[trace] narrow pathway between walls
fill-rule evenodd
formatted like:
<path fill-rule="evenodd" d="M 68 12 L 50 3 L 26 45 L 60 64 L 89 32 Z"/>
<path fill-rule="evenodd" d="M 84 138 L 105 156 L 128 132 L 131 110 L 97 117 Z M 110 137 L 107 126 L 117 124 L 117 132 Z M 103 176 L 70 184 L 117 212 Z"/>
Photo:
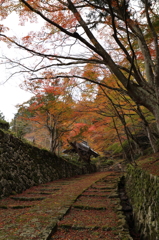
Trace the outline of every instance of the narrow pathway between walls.
<path fill-rule="evenodd" d="M 0 240 L 30 240 L 34 239 L 43 240 L 57 239 L 64 240 L 84 240 L 89 239 L 94 240 L 98 239 L 115 240 L 130 240 L 134 239 L 130 237 L 125 218 L 123 214 L 118 191 L 118 183 L 122 173 L 111 171 L 113 172 L 101 172 L 64 179 L 59 180 L 33 187 L 20 194 L 16 194 L 4 199 L 0 199 Z"/>

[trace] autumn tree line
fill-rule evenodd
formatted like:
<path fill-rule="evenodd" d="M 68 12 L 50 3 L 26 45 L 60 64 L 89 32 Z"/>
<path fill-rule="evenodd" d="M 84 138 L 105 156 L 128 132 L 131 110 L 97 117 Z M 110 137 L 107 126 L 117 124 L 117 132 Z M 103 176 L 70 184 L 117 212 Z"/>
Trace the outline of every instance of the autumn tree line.
<path fill-rule="evenodd" d="M 33 96 L 30 100 L 18 106 L 18 111 L 13 122 L 13 129 L 20 135 L 27 134 L 39 145 L 49 148 L 53 152 L 59 152 L 66 147 L 68 140 L 86 140 L 97 151 L 104 155 L 110 154 L 112 152 L 117 155 L 122 151 L 125 159 L 132 162 L 139 156 L 144 154 L 145 149 L 150 147 L 152 152 L 156 153 L 159 149 L 158 141 L 159 133 L 159 45 L 158 41 L 159 27 L 159 4 L 157 0 L 51 0 L 24 1 L 26 0 L 6 1 L 1 0 L 1 15 L 2 21 L 14 11 L 19 17 L 19 23 L 25 27 L 25 21 L 36 22 L 42 20 L 40 31 L 35 30 L 22 37 L 10 35 L 5 25 L 1 24 L 0 40 L 5 42 L 9 46 L 17 49 L 17 56 L 4 56 L 2 64 L 7 64 L 11 71 L 10 78 L 20 74 L 22 81 L 21 88 L 31 92 Z"/>

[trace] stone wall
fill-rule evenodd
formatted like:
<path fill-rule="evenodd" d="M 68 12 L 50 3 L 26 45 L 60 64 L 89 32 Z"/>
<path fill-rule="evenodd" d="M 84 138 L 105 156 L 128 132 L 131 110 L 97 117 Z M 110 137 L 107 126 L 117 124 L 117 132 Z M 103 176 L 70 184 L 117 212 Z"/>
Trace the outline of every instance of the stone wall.
<path fill-rule="evenodd" d="M 134 220 L 135 220 L 137 230 L 139 230 L 141 234 L 140 239 L 143 240 L 159 240 L 159 178 L 150 174 L 147 173 L 141 169 L 132 167 L 133 166 L 129 166 L 127 171 L 126 182 L 126 189 L 128 196 L 130 199 L 133 209 Z"/>
<path fill-rule="evenodd" d="M 0 129 L 0 198 L 8 196 L 16 193 L 20 193 L 30 187 L 36 185 L 49 182 L 57 179 L 79 175 L 93 172 L 97 171 L 94 165 L 86 165 L 81 168 L 74 165 L 68 162 L 61 158 L 59 158 L 46 150 L 43 150 L 33 146 L 28 143 L 24 143 L 19 139 L 8 133 Z"/>

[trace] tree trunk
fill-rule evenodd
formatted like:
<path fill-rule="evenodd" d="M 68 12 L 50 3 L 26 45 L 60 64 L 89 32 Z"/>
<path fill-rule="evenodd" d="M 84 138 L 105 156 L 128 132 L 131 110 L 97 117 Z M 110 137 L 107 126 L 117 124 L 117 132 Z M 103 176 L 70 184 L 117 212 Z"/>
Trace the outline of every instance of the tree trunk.
<path fill-rule="evenodd" d="M 55 119 L 53 126 L 52 128 L 51 126 L 50 137 L 50 151 L 55 154 L 56 154 L 57 140 L 58 140 L 57 135 L 57 124 Z"/>
<path fill-rule="evenodd" d="M 136 111 L 141 119 L 142 119 L 144 126 L 146 130 L 147 136 L 148 138 L 154 153 L 156 153 L 158 151 L 158 147 L 157 147 L 155 139 L 153 135 L 149 126 L 149 124 L 144 116 L 140 107 L 141 106 L 137 106 L 137 111 Z"/>
<path fill-rule="evenodd" d="M 153 108 L 153 114 L 155 118 L 156 122 L 157 130 L 158 128 L 158 134 L 159 132 L 159 105 L 155 106 Z"/>
<path fill-rule="evenodd" d="M 128 161 L 128 157 L 126 152 L 123 146 L 122 141 L 120 137 L 120 135 L 117 127 L 115 121 L 114 117 L 112 117 L 114 127 L 116 131 L 119 141 L 123 151 L 123 154 L 126 160 Z"/>
<path fill-rule="evenodd" d="M 133 83 L 132 85 L 131 83 L 128 89 L 128 94 L 132 99 L 138 106 L 143 106 L 149 110 L 153 115 L 155 117 L 157 129 L 159 134 L 159 105 L 158 101 L 156 97 L 155 90 L 154 92 L 150 85 L 146 87 L 148 88 L 147 89 L 139 86 L 138 85 Z"/>

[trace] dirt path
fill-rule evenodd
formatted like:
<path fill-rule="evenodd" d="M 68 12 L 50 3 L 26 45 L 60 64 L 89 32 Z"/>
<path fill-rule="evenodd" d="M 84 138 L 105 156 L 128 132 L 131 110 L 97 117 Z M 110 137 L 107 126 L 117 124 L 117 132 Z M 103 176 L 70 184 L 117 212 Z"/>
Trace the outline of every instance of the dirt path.
<path fill-rule="evenodd" d="M 130 240 L 129 235 L 123 227 L 125 223 L 124 217 L 121 212 L 120 201 L 117 194 L 117 184 L 120 174 L 113 172 L 102 172 L 80 176 L 73 178 L 59 180 L 46 184 L 31 188 L 21 194 L 11 196 L 0 201 L 0 240 L 12 240 L 16 239 L 21 240 L 29 240 L 33 239 L 44 240 L 51 239 L 80 240 L 89 239 L 93 240 L 98 239 L 105 239 Z"/>

